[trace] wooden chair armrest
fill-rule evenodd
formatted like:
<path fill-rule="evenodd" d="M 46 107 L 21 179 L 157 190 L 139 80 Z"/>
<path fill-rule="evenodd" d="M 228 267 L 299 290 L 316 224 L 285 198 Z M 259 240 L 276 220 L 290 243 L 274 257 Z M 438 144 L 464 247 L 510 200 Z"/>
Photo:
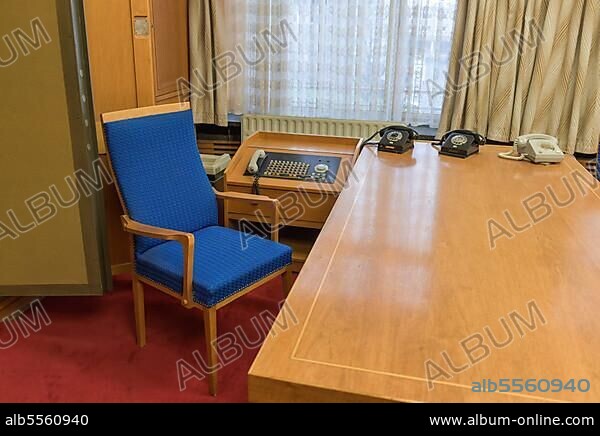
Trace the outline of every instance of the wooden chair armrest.
<path fill-rule="evenodd" d="M 125 215 L 121 217 L 124 230 L 135 235 L 163 240 L 176 241 L 187 243 L 191 238 L 193 241 L 194 236 L 188 233 L 146 225 L 135 221 Z"/>
<path fill-rule="evenodd" d="M 176 241 L 182 244 L 184 252 L 184 277 L 182 299 L 182 304 L 186 307 L 190 308 L 193 303 L 192 293 L 193 275 L 194 255 L 195 239 L 193 234 L 169 229 L 160 228 L 136 222 L 126 215 L 123 215 L 121 218 L 124 230 L 129 233 L 138 236 L 170 241 Z"/>
<path fill-rule="evenodd" d="M 224 201 L 226 203 L 230 201 L 240 201 L 258 205 L 263 204 L 271 207 L 272 218 L 270 221 L 267 217 L 263 217 L 271 226 L 271 239 L 277 243 L 279 240 L 279 231 L 281 226 L 280 211 L 280 204 L 279 200 L 264 196 L 233 192 L 220 192 L 213 188 L 217 198 Z M 226 226 L 228 223 L 228 219 L 226 216 Z"/>

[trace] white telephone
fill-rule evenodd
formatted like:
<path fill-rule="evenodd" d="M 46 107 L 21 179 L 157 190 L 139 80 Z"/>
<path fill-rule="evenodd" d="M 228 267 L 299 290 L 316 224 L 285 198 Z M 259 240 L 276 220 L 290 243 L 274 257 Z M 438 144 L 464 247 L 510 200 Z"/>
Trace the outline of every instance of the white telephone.
<path fill-rule="evenodd" d="M 260 161 L 266 158 L 266 152 L 263 150 L 257 150 L 253 155 L 249 162 L 247 169 L 247 172 L 252 175 L 254 175 L 258 173 L 260 168 L 259 167 L 259 161 Z"/>
<path fill-rule="evenodd" d="M 526 135 L 516 138 L 512 152 L 502 153 L 498 156 L 505 159 L 520 161 L 528 160 L 536 164 L 542 164 L 559 163 L 563 161 L 565 156 L 559 145 L 558 140 L 554 137 L 543 134 Z"/>

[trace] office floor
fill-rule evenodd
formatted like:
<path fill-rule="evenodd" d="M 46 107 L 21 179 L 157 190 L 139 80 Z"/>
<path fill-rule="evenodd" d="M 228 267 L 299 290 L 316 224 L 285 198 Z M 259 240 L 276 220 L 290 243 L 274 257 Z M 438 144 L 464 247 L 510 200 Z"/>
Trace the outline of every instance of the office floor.
<path fill-rule="evenodd" d="M 27 337 L 17 330 L 17 340 L 11 348 L 0 347 L 0 402 L 247 402 L 247 372 L 258 351 L 255 346 L 243 348 L 242 356 L 222 369 L 219 376 L 219 395 L 215 398 L 209 396 L 206 380 L 190 379 L 184 391 L 180 391 L 176 362 L 182 359 L 199 369 L 192 353 L 197 349 L 205 356 L 202 316 L 200 311 L 183 309 L 176 300 L 151 289 L 146 290 L 148 345 L 143 349 L 136 347 L 131 296 L 131 283 L 127 276 L 115 279 L 115 290 L 105 297 L 69 298 L 46 298 L 42 303 L 51 322 Z M 274 281 L 233 303 L 219 312 L 219 331 L 221 335 L 228 332 L 238 335 L 238 343 L 254 343 L 265 336 L 265 311 L 277 315 L 279 301 L 283 299 L 281 281 Z M 0 344 L 8 344 L 14 338 L 5 323 L 0 322 Z"/>

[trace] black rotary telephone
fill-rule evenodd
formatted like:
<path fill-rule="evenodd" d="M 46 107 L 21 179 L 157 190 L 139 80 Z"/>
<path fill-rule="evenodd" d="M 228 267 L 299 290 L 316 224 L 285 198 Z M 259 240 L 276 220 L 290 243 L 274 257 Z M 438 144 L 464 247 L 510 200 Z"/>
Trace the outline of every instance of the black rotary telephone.
<path fill-rule="evenodd" d="M 378 150 L 381 152 L 387 152 L 399 154 L 402 154 L 407 152 L 414 148 L 414 142 L 420 135 L 413 129 L 406 126 L 392 126 L 385 128 L 378 132 L 381 137 L 382 138 L 378 144 Z"/>
<path fill-rule="evenodd" d="M 461 158 L 465 159 L 472 155 L 480 152 L 480 146 L 485 145 L 486 139 L 482 134 L 468 130 L 455 130 L 445 134 L 442 138 L 441 143 L 440 154 L 443 155 Z"/>

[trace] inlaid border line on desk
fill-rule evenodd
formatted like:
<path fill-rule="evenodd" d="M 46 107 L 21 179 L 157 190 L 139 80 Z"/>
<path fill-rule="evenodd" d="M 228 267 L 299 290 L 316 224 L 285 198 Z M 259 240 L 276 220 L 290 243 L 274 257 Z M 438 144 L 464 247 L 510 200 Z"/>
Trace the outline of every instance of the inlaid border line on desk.
<path fill-rule="evenodd" d="M 308 363 L 324 366 L 392 377 L 402 379 L 421 382 L 429 382 L 425 378 L 351 366 L 319 361 L 297 357 L 297 353 L 310 319 L 313 313 L 325 282 L 346 231 L 362 192 L 369 178 L 367 178 L 379 156 L 375 153 L 375 155 L 368 167 L 347 217 L 321 281 L 311 304 L 310 308 L 290 357 L 291 359 L 299 362 Z M 510 392 L 497 392 L 497 394 L 526 399 L 557 403 L 569 403 L 567 401 Z M 472 386 L 456 383 L 440 381 L 431 382 L 436 385 L 443 385 L 468 390 L 472 390 Z M 600 199 L 600 195 L 592 190 L 595 196 Z M 569 169 L 575 170 L 569 163 L 568 165 Z M 569 161 L 568 157 L 565 161 Z"/>

